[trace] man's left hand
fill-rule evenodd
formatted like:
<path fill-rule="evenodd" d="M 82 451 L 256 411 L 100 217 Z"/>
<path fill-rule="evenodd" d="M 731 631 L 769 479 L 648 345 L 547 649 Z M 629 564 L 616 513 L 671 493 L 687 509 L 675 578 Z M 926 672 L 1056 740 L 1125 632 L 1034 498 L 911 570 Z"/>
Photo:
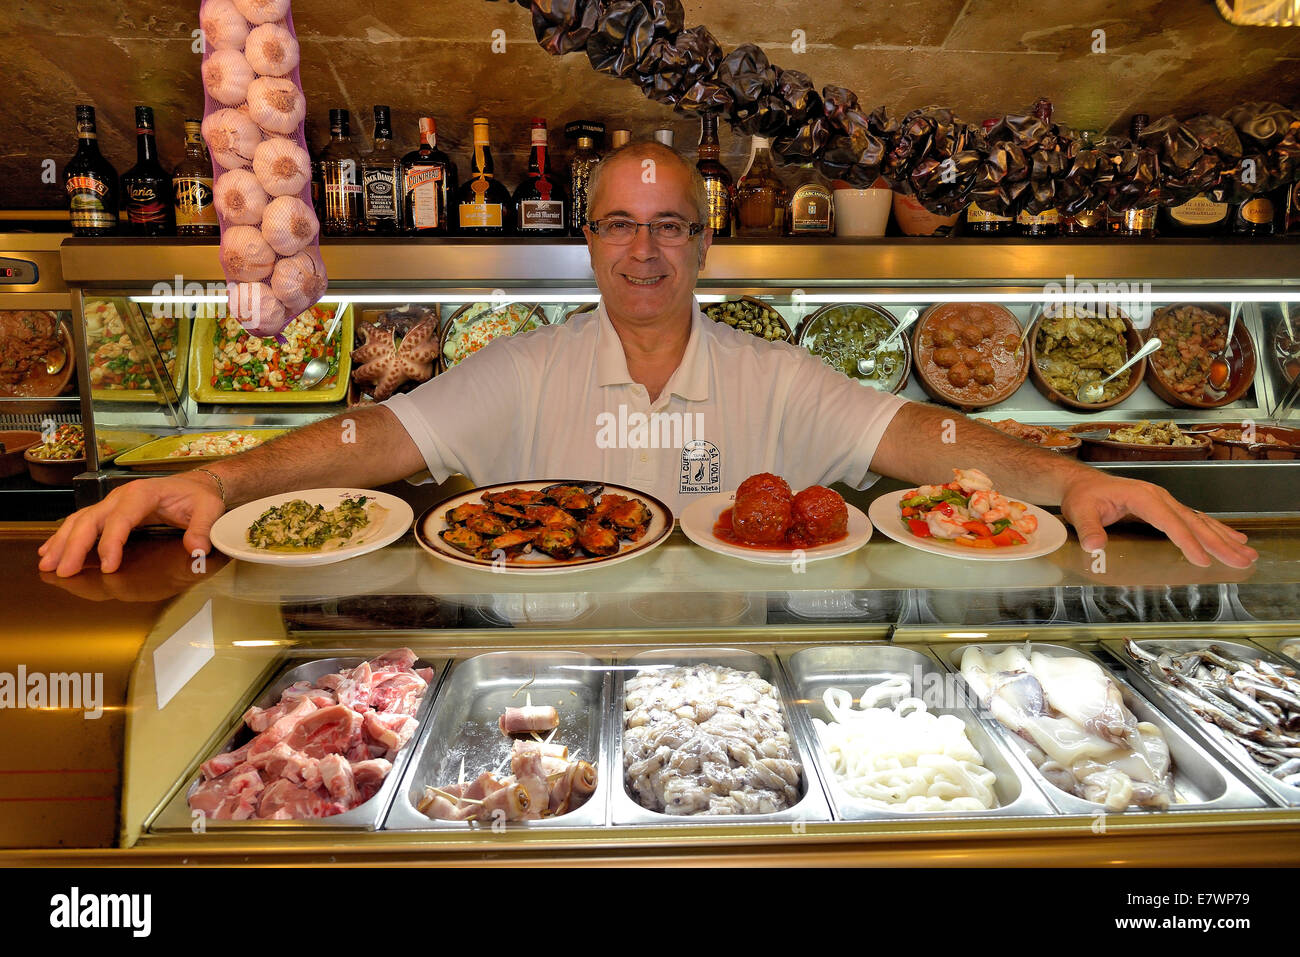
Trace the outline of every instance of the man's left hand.
<path fill-rule="evenodd" d="M 1061 499 L 1062 514 L 1075 528 L 1082 547 L 1089 552 L 1104 548 L 1107 540 L 1105 526 L 1127 518 L 1138 518 L 1163 531 L 1194 565 L 1208 568 L 1214 558 L 1235 568 L 1248 568 L 1258 557 L 1258 553 L 1246 545 L 1247 536 L 1202 513 L 1184 506 L 1162 487 L 1146 482 L 1098 473 L 1092 473 L 1071 483 Z"/>

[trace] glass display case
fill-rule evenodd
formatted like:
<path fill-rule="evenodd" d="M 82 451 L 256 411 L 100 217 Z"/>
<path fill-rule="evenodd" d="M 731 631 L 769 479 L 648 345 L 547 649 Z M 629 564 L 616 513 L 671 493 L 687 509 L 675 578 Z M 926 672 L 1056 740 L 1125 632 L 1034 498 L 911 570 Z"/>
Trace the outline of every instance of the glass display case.
<path fill-rule="evenodd" d="M 1245 442 L 1242 458 L 1101 462 L 1100 467 L 1151 478 L 1247 531 L 1261 558 L 1252 569 L 1195 568 L 1150 529 L 1115 528 L 1101 563 L 1073 540 L 1044 558 L 980 565 L 929 556 L 879 535 L 848 557 L 805 565 L 756 565 L 703 550 L 676 531 L 656 550 L 618 566 L 548 577 L 500 575 L 437 561 L 409 537 L 365 557 L 308 570 L 232 562 L 187 578 L 192 556 L 172 548 L 175 576 L 150 568 L 147 579 L 178 582 L 131 665 L 123 742 L 119 845 L 140 861 L 647 860 L 723 862 L 1254 864 L 1296 862 L 1300 794 L 1282 750 L 1257 761 L 1147 666 L 1143 653 L 1194 667 L 1197 653 L 1229 656 L 1290 680 L 1300 625 L 1300 491 L 1296 462 Z M 1237 397 L 1210 409 L 1177 407 L 1140 380 L 1118 405 L 1088 413 L 1051 401 L 1029 373 L 998 405 L 971 413 L 1041 427 L 1172 419 L 1187 428 L 1293 426 L 1295 246 L 1280 242 L 719 242 L 698 289 L 702 306 L 750 297 L 730 318 L 773 336 L 800 339 L 819 309 L 859 303 L 891 322 L 945 303 L 1004 306 L 1023 331 L 1056 297 L 1104 310 L 1117 303 L 1137 326 L 1168 304 L 1241 305 L 1239 321 L 1256 360 Z M 444 334 L 465 303 L 533 304 L 504 323 L 503 333 L 566 318 L 597 300 L 581 243 L 350 242 L 321 244 L 332 281 L 328 303 L 361 324 L 367 311 L 417 304 L 437 309 Z M 226 775 L 275 745 L 250 743 L 284 713 L 315 693 L 314 708 L 327 713 L 363 665 L 370 687 L 403 647 L 420 678 L 389 751 L 347 756 L 354 791 L 277 767 L 275 802 L 243 805 Z M 831 717 L 899 703 L 900 686 L 966 736 L 968 803 L 939 806 L 956 794 L 933 768 L 917 774 L 923 794 L 847 779 L 836 759 L 913 761 L 832 745 Z M 196 309 L 216 268 L 211 244 L 69 241 L 63 257 L 79 316 L 91 298 Z M 714 790 L 713 814 L 691 814 L 712 746 L 702 730 L 719 698 L 675 700 L 665 713 L 696 725 L 680 742 L 635 731 L 664 717 L 637 713 L 667 668 L 718 677 L 722 666 L 741 672 L 754 705 L 780 711 L 765 763 L 734 740 L 725 763 L 751 772 Z M 192 393 L 193 377 L 145 401 L 84 398 L 88 422 L 170 436 L 220 429 L 288 427 L 346 409 L 358 392 L 309 403 L 205 401 Z M 500 723 L 511 708 L 554 708 L 566 767 L 551 766 L 545 788 L 585 761 L 583 798 L 533 821 L 481 812 L 516 759 Z M 1095 768 L 1025 745 L 1049 722 L 1069 719 L 1072 680 L 1123 702 L 1093 747 L 1143 749 L 1155 783 L 1128 764 L 1123 780 Z M 981 695 L 975 644 L 1002 676 L 1034 674 L 1050 702 Z M 1275 701 L 1249 721 L 1271 748 L 1285 749 L 1293 716 Z M 337 814 L 271 820 L 301 790 L 342 801 Z M 86 500 L 123 480 L 152 473 L 108 463 L 82 479 Z M 409 491 L 419 511 L 466 482 Z M 844 496 L 857 507 L 899 485 L 886 482 Z M 922 351 L 940 347 L 919 318 L 910 343 Z M 119 601 L 132 589 L 127 567 L 114 582 Z M 912 370 L 902 394 L 928 398 Z M 991 315 L 966 315 L 955 336 Z"/>
<path fill-rule="evenodd" d="M 1012 420 L 1022 436 L 1042 426 L 1097 433 L 1108 424 L 1174 420 L 1187 431 L 1234 430 L 1223 442 L 1196 437 L 1194 450 L 1164 456 L 1082 440 L 1080 454 L 1103 467 L 1154 479 L 1204 510 L 1214 512 L 1287 512 L 1300 507 L 1300 483 L 1289 480 L 1300 445 L 1294 401 L 1300 339 L 1292 316 L 1300 290 L 1294 274 L 1295 243 L 1164 240 L 1152 242 L 1084 241 L 878 240 L 874 241 L 719 242 L 712 248 L 697 291 L 702 307 L 758 333 L 801 344 L 862 381 L 993 420 Z M 84 412 L 95 428 L 141 432 L 168 439 L 213 431 L 275 429 L 300 425 L 368 400 L 369 385 L 349 380 L 351 352 L 368 325 L 396 322 L 398 340 L 414 320 L 435 315 L 441 332 L 437 372 L 495 335 L 523 331 L 592 308 L 598 298 L 584 245 L 580 242 L 386 241 L 359 239 L 323 243 L 331 290 L 313 314 L 297 320 L 283 356 L 275 343 L 241 343 L 237 324 L 220 316 L 225 300 L 212 245 L 199 242 L 67 241 L 62 261 L 77 310 L 89 323 L 110 302 L 151 343 L 154 327 L 176 328 L 176 336 L 146 350 L 165 384 L 88 392 Z M 1083 406 L 1072 393 L 1090 364 L 1108 373 L 1156 332 L 1172 341 L 1122 376 L 1100 405 Z M 93 463 L 78 495 L 88 502 L 125 478 L 170 465 L 149 451 L 114 463 Z M 1069 320 L 1113 322 L 1111 353 L 1090 359 L 1071 352 Z M 860 376 L 856 361 L 913 309 L 920 315 L 870 377 Z M 329 377 L 309 391 L 294 388 L 305 356 L 336 347 Z M 1184 387 L 1218 351 L 1226 351 L 1229 368 L 1220 389 Z M 89 376 L 101 375 L 102 341 L 85 337 L 77 343 Z M 1235 330 L 1231 349 L 1213 349 L 1230 317 Z"/>

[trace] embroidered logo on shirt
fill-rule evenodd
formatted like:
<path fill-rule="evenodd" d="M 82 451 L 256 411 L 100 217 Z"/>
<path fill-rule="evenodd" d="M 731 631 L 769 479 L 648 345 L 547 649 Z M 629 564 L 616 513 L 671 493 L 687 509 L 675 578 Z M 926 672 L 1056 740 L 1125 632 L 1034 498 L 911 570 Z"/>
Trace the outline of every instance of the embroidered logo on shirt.
<path fill-rule="evenodd" d="M 721 460 L 720 451 L 714 443 L 701 439 L 686 442 L 682 449 L 679 494 L 717 493 L 722 491 L 721 480 Z"/>

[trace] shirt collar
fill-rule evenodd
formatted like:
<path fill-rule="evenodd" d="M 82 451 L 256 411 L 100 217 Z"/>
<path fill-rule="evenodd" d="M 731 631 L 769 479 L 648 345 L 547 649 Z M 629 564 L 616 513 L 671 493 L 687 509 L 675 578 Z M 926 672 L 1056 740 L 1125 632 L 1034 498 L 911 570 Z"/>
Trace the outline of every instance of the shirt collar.
<path fill-rule="evenodd" d="M 698 301 L 692 298 L 692 323 L 687 345 L 681 362 L 666 384 L 663 395 L 676 395 L 688 401 L 701 401 L 709 398 L 709 375 L 707 349 L 708 324 L 699 307 Z M 602 387 L 632 383 L 621 341 L 608 316 L 602 299 L 596 308 L 598 327 L 596 353 L 597 385 Z"/>

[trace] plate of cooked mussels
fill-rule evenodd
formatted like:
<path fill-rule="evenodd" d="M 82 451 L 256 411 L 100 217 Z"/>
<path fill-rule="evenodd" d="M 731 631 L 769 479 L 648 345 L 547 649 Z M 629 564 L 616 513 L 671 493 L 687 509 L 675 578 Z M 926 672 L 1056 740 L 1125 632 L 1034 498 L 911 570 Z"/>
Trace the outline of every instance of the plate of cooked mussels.
<path fill-rule="evenodd" d="M 638 490 L 611 484 L 577 480 L 544 480 L 508 483 L 481 487 L 449 497 L 426 511 L 415 525 L 418 544 L 440 559 L 459 566 L 517 574 L 555 574 L 579 571 L 593 566 L 616 564 L 648 552 L 663 542 L 672 531 L 674 519 L 670 508 L 653 496 Z"/>

